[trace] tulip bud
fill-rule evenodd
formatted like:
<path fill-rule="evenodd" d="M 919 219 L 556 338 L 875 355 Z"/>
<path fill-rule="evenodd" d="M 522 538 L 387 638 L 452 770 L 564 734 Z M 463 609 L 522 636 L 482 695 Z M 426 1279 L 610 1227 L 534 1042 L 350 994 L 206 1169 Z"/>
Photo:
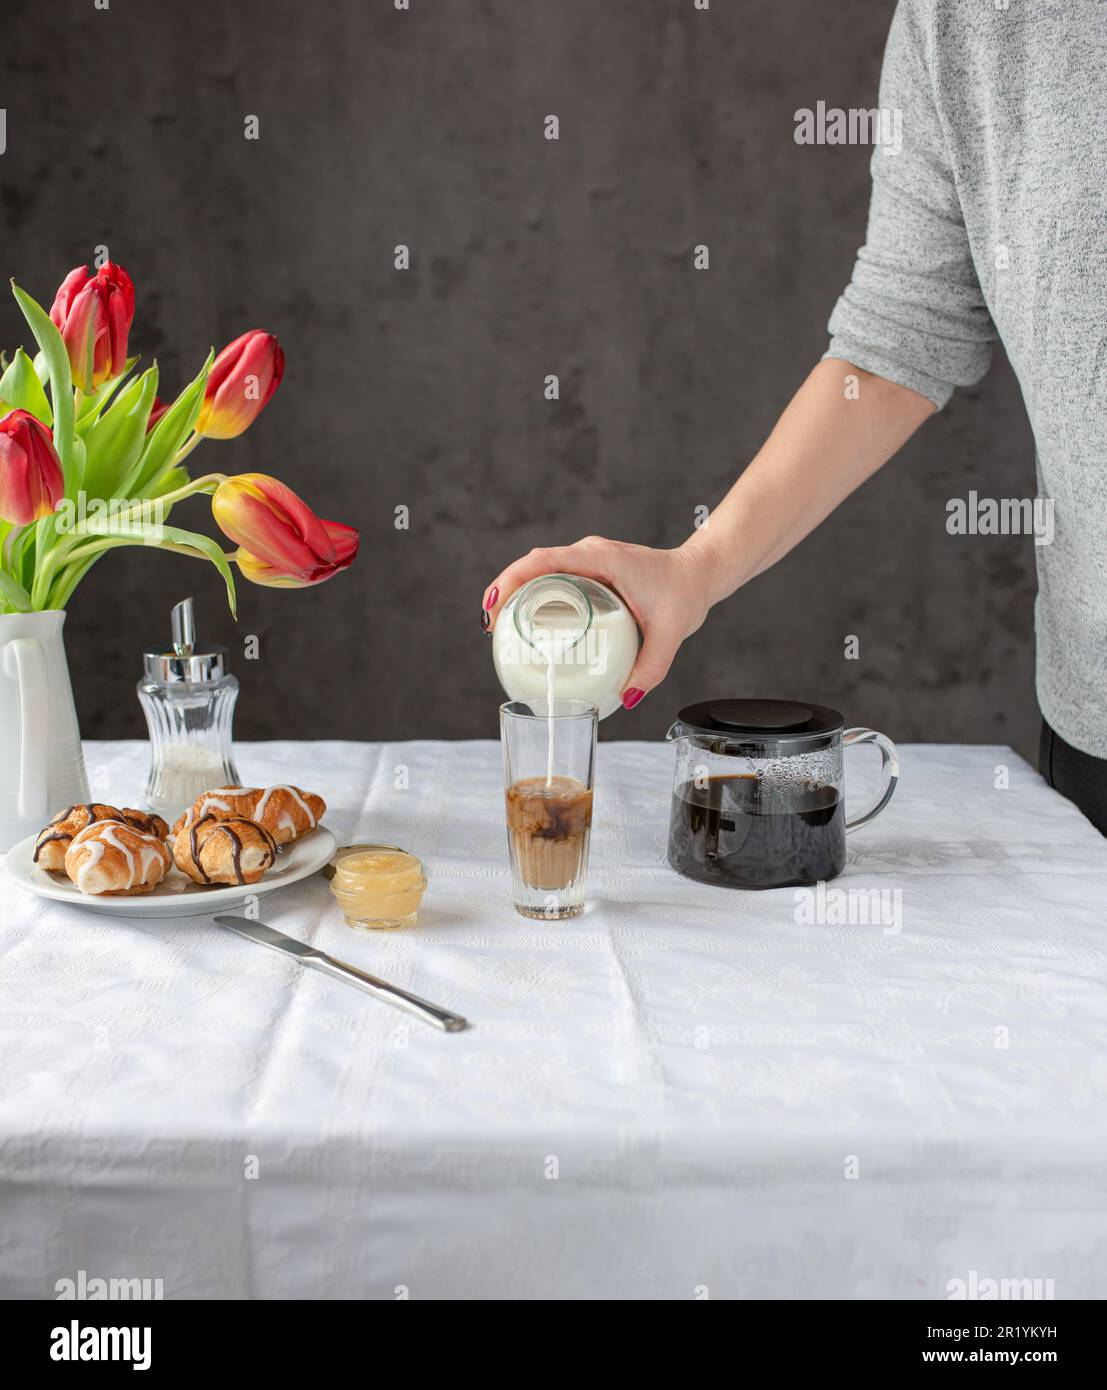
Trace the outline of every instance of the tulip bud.
<path fill-rule="evenodd" d="M 359 544 L 358 532 L 352 527 L 318 518 L 296 494 L 277 480 L 263 474 L 247 474 L 227 479 L 217 488 L 212 500 L 213 517 L 223 532 L 241 548 L 233 555 L 243 575 L 254 583 L 275 587 L 302 587 L 322 582 L 353 563 Z"/>
<path fill-rule="evenodd" d="M 0 419 L 0 519 L 22 526 L 50 515 L 64 494 L 64 478 L 50 433 L 40 421 L 24 409 L 15 409 Z"/>
<path fill-rule="evenodd" d="M 93 276 L 85 265 L 77 267 L 62 282 L 49 315 L 61 334 L 69 358 L 74 385 L 87 395 L 122 372 L 126 362 L 128 337 L 134 314 L 134 287 L 125 269 L 108 261 Z"/>
<path fill-rule="evenodd" d="M 207 380 L 205 397 L 196 426 L 198 435 L 221 439 L 233 438 L 245 431 L 263 410 L 280 383 L 284 367 L 284 356 L 276 337 L 259 330 L 251 330 L 224 348 L 213 363 Z"/>

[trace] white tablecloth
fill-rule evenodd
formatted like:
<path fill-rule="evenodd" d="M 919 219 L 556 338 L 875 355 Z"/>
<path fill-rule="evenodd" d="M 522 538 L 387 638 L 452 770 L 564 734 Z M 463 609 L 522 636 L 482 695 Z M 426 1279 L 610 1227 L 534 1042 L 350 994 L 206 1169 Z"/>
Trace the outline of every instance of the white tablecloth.
<path fill-rule="evenodd" d="M 901 890 L 902 928 L 798 923 L 795 889 L 750 894 L 692 884 L 664 864 L 673 753 L 656 744 L 601 744 L 589 912 L 567 925 L 526 922 L 511 911 L 495 743 L 245 744 L 239 770 L 249 782 L 292 781 L 325 792 L 338 838 L 399 842 L 424 858 L 431 883 L 420 925 L 405 933 L 361 935 L 346 929 L 318 876 L 266 900 L 263 919 L 472 1018 L 471 1032 L 449 1036 L 195 918 L 168 922 L 111 920 L 37 899 L 0 880 L 0 1295 L 52 1297 L 59 1278 L 162 1278 L 165 1297 L 946 1297 L 950 1279 L 1052 1278 L 1057 1298 L 1107 1296 L 1107 841 L 1007 748 L 906 747 L 900 791 L 882 818 L 850 838 L 849 868 L 832 888 Z M 145 773 L 142 744 L 88 745 L 94 797 L 132 804 Z"/>

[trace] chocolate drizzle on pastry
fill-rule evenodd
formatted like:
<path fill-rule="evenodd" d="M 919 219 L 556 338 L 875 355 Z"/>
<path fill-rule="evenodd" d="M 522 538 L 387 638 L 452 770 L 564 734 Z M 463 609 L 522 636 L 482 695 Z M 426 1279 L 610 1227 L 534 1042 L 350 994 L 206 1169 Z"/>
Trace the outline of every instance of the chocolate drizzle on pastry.
<path fill-rule="evenodd" d="M 47 845 L 54 843 L 69 844 L 77 833 L 93 824 L 111 820 L 128 825 L 141 832 L 164 840 L 169 828 L 161 817 L 129 808 L 123 810 L 105 803 L 78 803 L 69 806 L 54 816 L 38 836 L 32 860 L 38 864 L 41 852 Z M 54 866 L 46 865 L 54 871 L 61 871 L 61 865 L 55 858 Z"/>
<path fill-rule="evenodd" d="M 197 835 L 200 826 L 210 820 L 214 820 L 214 816 L 209 814 L 193 824 L 190 831 L 189 843 L 190 857 L 193 865 L 201 877 L 202 881 L 210 884 L 211 880 L 200 861 L 198 850 Z"/>
<path fill-rule="evenodd" d="M 42 849 L 48 844 L 54 842 L 69 842 L 73 837 L 72 833 L 66 832 L 55 832 L 49 834 L 41 833 L 38 839 L 32 858 L 33 862 L 37 863 Z"/>
<path fill-rule="evenodd" d="M 209 812 L 192 824 L 189 833 L 189 858 L 202 883 L 211 884 L 213 880 L 202 862 L 202 851 L 217 831 L 227 836 L 231 844 L 231 860 L 235 881 L 239 886 L 247 883 L 242 867 L 242 855 L 244 847 L 242 836 L 233 826 L 237 825 L 258 833 L 264 840 L 269 859 L 263 870 L 272 866 L 278 848 L 273 837 L 265 827 L 244 817 L 221 818 Z M 204 838 L 204 844 L 200 843 L 198 837 L 201 828 L 210 822 L 212 829 Z"/>

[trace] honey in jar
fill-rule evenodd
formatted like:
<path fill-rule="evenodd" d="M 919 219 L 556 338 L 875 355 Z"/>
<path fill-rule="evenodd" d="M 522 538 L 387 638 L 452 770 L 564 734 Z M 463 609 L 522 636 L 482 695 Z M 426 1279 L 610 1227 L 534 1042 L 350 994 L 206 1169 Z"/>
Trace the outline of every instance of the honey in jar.
<path fill-rule="evenodd" d="M 391 929 L 413 925 L 427 884 L 420 860 L 399 848 L 375 845 L 357 845 L 338 852 L 332 863 L 331 891 L 348 924 L 357 929 Z"/>

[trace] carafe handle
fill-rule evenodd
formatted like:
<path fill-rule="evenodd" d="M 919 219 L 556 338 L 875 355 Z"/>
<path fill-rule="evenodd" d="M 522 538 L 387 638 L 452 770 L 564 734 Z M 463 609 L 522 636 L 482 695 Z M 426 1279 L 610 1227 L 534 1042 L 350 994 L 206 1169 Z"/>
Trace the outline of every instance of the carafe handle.
<path fill-rule="evenodd" d="M 874 803 L 860 815 L 846 821 L 846 832 L 850 832 L 871 822 L 886 806 L 894 793 L 900 773 L 897 749 L 890 739 L 878 732 L 867 728 L 858 727 L 845 730 L 842 736 L 843 748 L 872 742 L 880 749 L 882 761 L 882 779 L 880 791 Z"/>
<path fill-rule="evenodd" d="M 48 691 L 45 660 L 42 644 L 33 637 L 21 637 L 11 641 L 4 647 L 4 673 L 17 682 L 21 733 L 17 798 L 18 816 L 26 820 L 44 821 L 47 815 L 48 789 Z"/>

